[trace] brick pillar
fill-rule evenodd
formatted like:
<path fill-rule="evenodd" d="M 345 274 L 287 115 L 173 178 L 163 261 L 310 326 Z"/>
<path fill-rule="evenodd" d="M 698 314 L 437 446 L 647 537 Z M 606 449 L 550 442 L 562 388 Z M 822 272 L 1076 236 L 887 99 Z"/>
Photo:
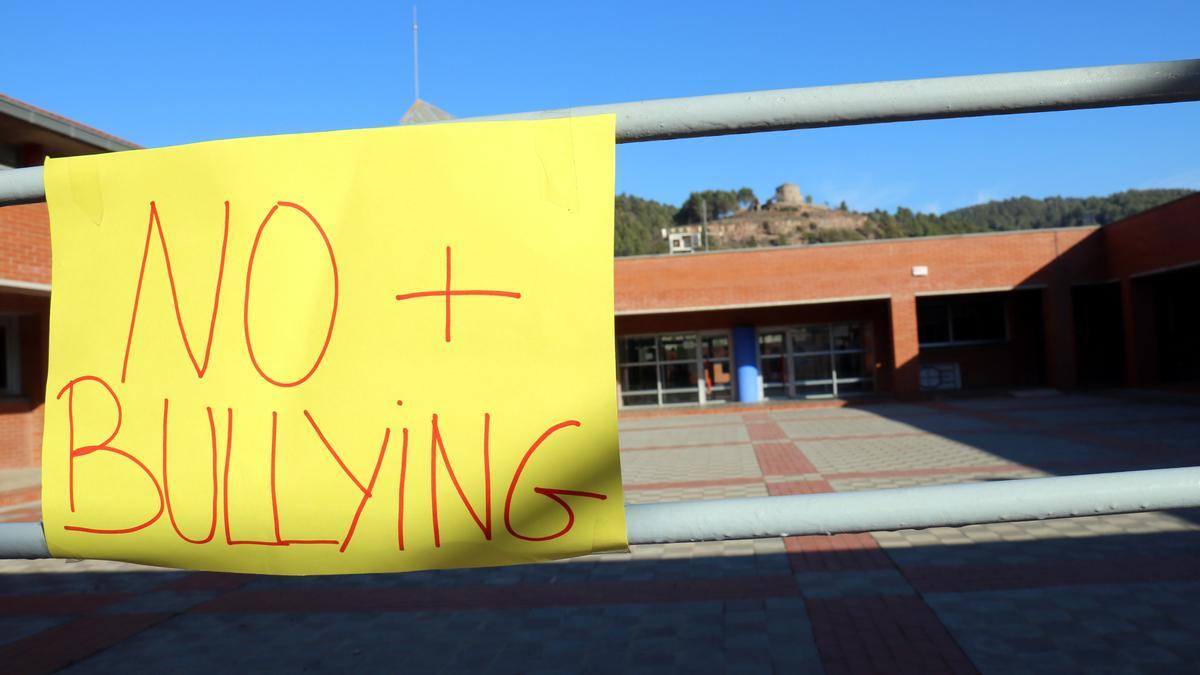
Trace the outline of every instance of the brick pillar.
<path fill-rule="evenodd" d="M 1047 384 L 1058 389 L 1072 389 L 1077 383 L 1077 365 L 1070 286 L 1065 283 L 1053 283 L 1043 291 L 1043 305 L 1046 372 Z"/>
<path fill-rule="evenodd" d="M 914 398 L 920 394 L 920 373 L 916 302 L 914 295 L 893 295 L 889 302 L 891 324 L 893 373 L 892 380 L 894 394 L 900 398 Z"/>

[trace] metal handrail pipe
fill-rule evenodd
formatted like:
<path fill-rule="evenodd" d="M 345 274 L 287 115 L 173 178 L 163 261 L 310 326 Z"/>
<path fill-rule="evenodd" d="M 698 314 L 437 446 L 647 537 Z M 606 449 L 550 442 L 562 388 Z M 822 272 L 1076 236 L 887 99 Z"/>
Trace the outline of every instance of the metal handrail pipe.
<path fill-rule="evenodd" d="M 1154 104 L 1200 100 L 1200 59 L 921 79 L 758 91 L 585 106 L 532 112 L 466 118 L 446 122 L 550 119 L 606 113 L 616 114 L 616 142 L 625 143 L 852 125 Z M 45 200 L 40 166 L 0 172 L 0 206 Z"/>
<path fill-rule="evenodd" d="M 850 492 L 626 505 L 629 544 L 711 541 L 894 530 L 1050 519 L 1200 507 L 1200 467 L 1163 469 L 936 486 L 855 491 Z M 0 558 L 45 558 L 50 556 L 40 523 L 0 523 Z"/>

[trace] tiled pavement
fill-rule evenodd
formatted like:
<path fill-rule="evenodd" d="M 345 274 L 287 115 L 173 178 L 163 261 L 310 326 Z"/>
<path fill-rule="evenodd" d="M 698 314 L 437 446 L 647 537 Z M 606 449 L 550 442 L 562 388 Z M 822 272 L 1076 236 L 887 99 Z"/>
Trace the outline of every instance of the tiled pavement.
<path fill-rule="evenodd" d="M 999 673 L 1030 672 L 1196 672 L 1200 664 L 1200 512 L 1173 512 L 862 534 L 636 547 L 629 553 L 518 567 L 351 577 L 278 578 L 165 571 L 107 562 L 15 561 L 0 563 L 0 671 L 27 672 L 217 671 L 560 672 Z M 1189 401 L 1114 396 L 980 399 L 943 402 L 623 417 L 622 461 L 628 501 L 644 502 L 873 489 L 1196 464 L 1200 454 L 1200 407 Z M 36 520 L 39 507 L 27 487 L 0 493 L 0 520 Z"/>

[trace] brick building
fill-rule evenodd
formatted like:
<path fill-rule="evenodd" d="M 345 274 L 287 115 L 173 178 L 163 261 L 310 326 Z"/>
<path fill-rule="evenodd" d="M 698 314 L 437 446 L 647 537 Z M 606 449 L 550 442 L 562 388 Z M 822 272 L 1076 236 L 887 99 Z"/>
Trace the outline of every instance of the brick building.
<path fill-rule="evenodd" d="M 1200 350 L 1195 350 L 1200 317 L 1200 195 L 1193 195 L 1106 226 L 726 251 L 690 255 L 625 258 L 616 260 L 616 331 L 618 335 L 618 384 L 624 406 L 688 404 L 887 393 L 902 398 L 936 390 L 1098 386 L 1143 386 L 1200 380 Z"/>
<path fill-rule="evenodd" d="M 38 203 L 0 208 L 0 341 L 5 351 L 0 363 L 0 469 L 39 466 L 48 341 L 50 277 L 50 242 L 46 204 Z M 65 156 L 131 149 L 136 145 L 0 94 L 0 169 L 40 165 L 46 156 Z"/>
<path fill-rule="evenodd" d="M 1200 325 L 1200 195 L 1193 195 L 1108 226 L 726 251 L 690 255 L 620 258 L 615 265 L 617 352 L 616 377 L 623 406 L 714 404 L 792 398 L 825 398 L 875 394 L 906 398 L 937 390 L 1168 384 L 1200 380 L 1200 350 L 1194 349 Z M 50 248 L 45 204 L 0 207 L 0 341 L 6 349 L 0 364 L 0 469 L 39 465 L 46 368 Z M 0 166 L 39 165 L 44 157 L 130 149 L 135 145 L 0 95 Z"/>

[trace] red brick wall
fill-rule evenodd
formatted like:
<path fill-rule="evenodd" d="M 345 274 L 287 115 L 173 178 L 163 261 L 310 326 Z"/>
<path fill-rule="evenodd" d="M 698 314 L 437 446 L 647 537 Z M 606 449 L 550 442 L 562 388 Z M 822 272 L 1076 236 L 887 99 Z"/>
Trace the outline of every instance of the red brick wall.
<path fill-rule="evenodd" d="M 1070 324 L 1061 318 L 1070 316 L 1069 295 L 1062 290 L 1073 283 L 1122 278 L 1129 298 L 1129 275 L 1200 261 L 1200 196 L 1191 196 L 1103 228 L 1086 228 L 723 252 L 701 255 L 617 259 L 615 266 L 617 312 L 736 307 L 740 305 L 780 303 L 767 307 L 617 316 L 617 334 L 729 328 L 736 325 L 762 326 L 849 320 L 868 321 L 873 327 L 878 388 L 903 393 L 917 390 L 917 357 L 914 295 L 932 292 L 1045 285 L 1048 299 L 1046 367 L 1052 384 L 1069 385 L 1074 361 Z M 0 311 L 20 314 L 23 392 L 19 398 L 0 401 L 0 468 L 39 464 L 47 341 L 48 299 L 8 293 L 0 295 Z M 0 279 L 37 283 L 50 283 L 49 221 L 44 203 L 0 208 Z M 995 363 L 1034 360 L 1028 345 L 1012 346 L 1002 359 L 981 349 L 956 355 L 980 382 L 1001 382 Z M 1130 374 L 1147 372 L 1147 338 L 1129 341 L 1130 366 Z M 886 296 L 892 299 L 833 304 L 827 301 L 864 296 Z M 912 277 L 912 266 L 928 266 L 928 277 Z M 897 361 L 901 364 L 894 383 L 892 370 Z M 1127 307 L 1126 316 L 1136 315 L 1139 309 Z M 823 300 L 824 304 L 784 305 Z"/>
<path fill-rule="evenodd" d="M 1047 382 L 1043 351 L 1045 342 L 1042 316 L 1043 292 L 1038 290 L 1024 290 L 1006 294 L 1006 309 L 1009 335 L 1005 341 L 992 344 L 966 345 L 920 349 L 919 361 L 923 365 L 942 363 L 958 363 L 963 389 L 994 389 L 1043 385 Z"/>
<path fill-rule="evenodd" d="M 1108 277 L 1121 281 L 1127 382 L 1131 385 L 1153 385 L 1159 382 L 1158 336 L 1156 332 L 1155 301 L 1152 278 L 1137 276 L 1200 263 L 1200 193 L 1177 200 L 1103 228 Z"/>
<path fill-rule="evenodd" d="M 50 243 L 47 208 L 44 203 L 0 208 L 0 279 L 12 280 L 46 284 L 50 283 Z"/>
<path fill-rule="evenodd" d="M 781 303 L 868 296 L 899 296 L 934 292 L 1060 283 L 1064 280 L 1098 280 L 1104 276 L 1103 250 L 1095 228 L 1076 228 L 1065 230 L 1004 233 L 736 251 L 703 254 L 617 259 L 615 267 L 616 311 L 715 307 L 765 303 Z M 912 266 L 928 266 L 928 277 L 912 277 Z"/>
<path fill-rule="evenodd" d="M 0 398 L 0 469 L 35 467 L 40 464 L 48 334 L 49 298 L 42 296 L 0 291 L 0 313 L 17 316 L 20 354 L 21 391 L 17 396 Z M 41 284 L 50 283 L 50 247 L 47 209 L 45 203 L 0 208 L 0 279 Z"/>
<path fill-rule="evenodd" d="M 1071 283 L 1101 280 L 1107 271 L 1098 227 L 1065 230 L 1020 232 L 729 252 L 701 255 L 623 259 L 616 261 L 616 304 L 619 311 L 693 307 L 699 311 L 618 317 L 618 333 L 648 332 L 832 320 L 818 317 L 848 313 L 876 322 L 875 333 L 879 338 L 877 386 L 906 397 L 918 393 L 920 362 L 959 361 L 965 386 L 984 388 L 1049 384 L 1066 388 L 1074 384 L 1074 350 L 1069 289 Z M 1045 328 L 1023 324 L 1004 345 L 923 353 L 918 346 L 915 297 L 920 294 L 1020 287 L 1045 287 L 1034 300 L 1045 300 Z M 713 311 L 714 307 L 865 297 L 886 299 L 845 303 Z M 912 277 L 913 266 L 927 266 L 928 277 Z M 869 315 L 857 307 L 875 307 Z"/>
<path fill-rule="evenodd" d="M 0 292 L 0 313 L 17 316 L 20 359 L 21 390 L 16 396 L 0 398 L 0 469 L 34 467 L 40 464 L 43 406 L 46 382 L 46 371 L 48 340 L 49 298 L 43 297 Z"/>
<path fill-rule="evenodd" d="M 1109 278 L 1122 278 L 1168 268 L 1200 263 L 1200 194 L 1194 194 L 1112 224 L 1104 228 L 1104 246 L 1108 264 Z"/>

